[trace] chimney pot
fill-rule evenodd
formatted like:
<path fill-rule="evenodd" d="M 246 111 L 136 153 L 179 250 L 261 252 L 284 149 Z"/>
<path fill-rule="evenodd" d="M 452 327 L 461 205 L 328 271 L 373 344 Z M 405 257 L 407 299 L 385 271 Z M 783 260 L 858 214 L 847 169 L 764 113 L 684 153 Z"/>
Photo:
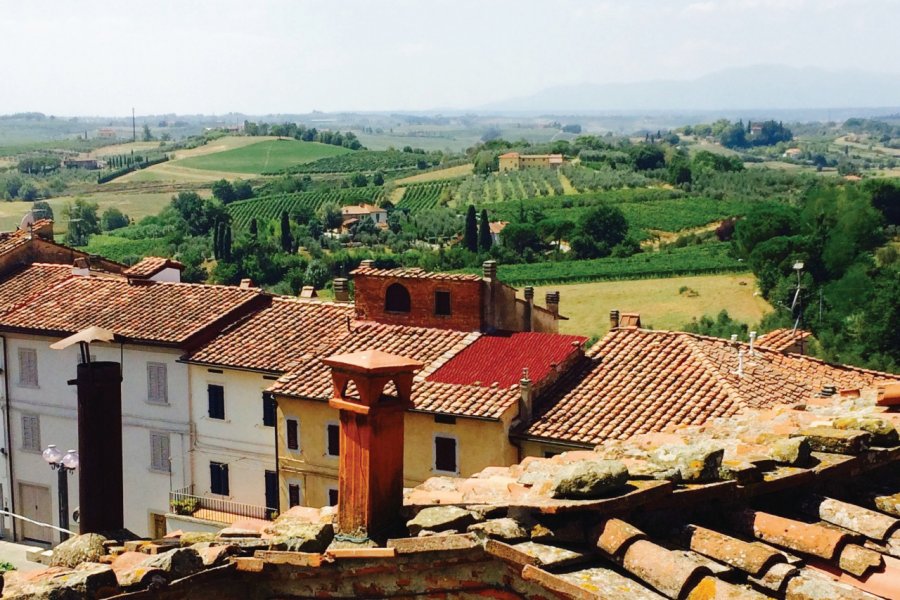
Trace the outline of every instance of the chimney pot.
<path fill-rule="evenodd" d="M 342 302 L 349 302 L 349 281 L 345 278 L 335 278 L 333 281 L 333 289 L 335 301 Z"/>
<path fill-rule="evenodd" d="M 609 314 L 610 326 L 611 330 L 619 327 L 620 318 L 620 314 L 618 310 L 611 310 Z"/>
<path fill-rule="evenodd" d="M 534 297 L 534 288 L 530 286 L 524 288 L 524 297 L 526 301 L 531 302 L 533 301 Z"/>
<path fill-rule="evenodd" d="M 488 260 L 483 263 L 483 278 L 493 281 L 497 279 L 497 262 L 493 260 Z"/>

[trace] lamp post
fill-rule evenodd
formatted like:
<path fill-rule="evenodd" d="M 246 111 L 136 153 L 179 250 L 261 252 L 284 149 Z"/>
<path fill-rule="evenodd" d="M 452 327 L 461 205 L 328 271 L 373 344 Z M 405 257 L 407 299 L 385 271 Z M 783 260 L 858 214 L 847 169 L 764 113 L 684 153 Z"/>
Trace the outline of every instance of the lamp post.
<path fill-rule="evenodd" d="M 54 445 L 49 445 L 42 453 L 43 458 L 52 469 L 58 471 L 59 528 L 64 529 L 69 529 L 68 483 L 67 475 L 78 467 L 79 461 L 78 452 L 70 449 L 64 454 Z M 60 532 L 60 542 L 65 541 L 69 536 L 66 532 Z"/>

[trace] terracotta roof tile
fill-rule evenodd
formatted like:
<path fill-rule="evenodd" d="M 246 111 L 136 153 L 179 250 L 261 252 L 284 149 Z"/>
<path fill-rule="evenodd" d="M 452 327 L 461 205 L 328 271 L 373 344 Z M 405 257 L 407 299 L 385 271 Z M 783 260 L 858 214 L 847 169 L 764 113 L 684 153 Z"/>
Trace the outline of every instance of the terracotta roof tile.
<path fill-rule="evenodd" d="M 537 384 L 545 379 L 555 368 L 580 353 L 586 337 L 534 332 L 518 332 L 520 333 L 484 335 L 462 351 L 428 377 L 428 381 L 454 384 L 508 387 L 517 385 L 523 375 L 523 368 L 527 368 L 529 379 Z"/>
<path fill-rule="evenodd" d="M 525 431 L 526 435 L 591 445 L 606 439 L 621 439 L 637 434 L 661 430 L 670 425 L 699 424 L 712 418 L 733 415 L 743 408 L 762 408 L 784 403 L 804 403 L 828 384 L 841 389 L 870 387 L 877 382 L 898 379 L 893 375 L 847 366 L 833 365 L 814 358 L 757 348 L 750 354 L 747 344 L 735 345 L 726 340 L 685 333 L 634 329 L 615 329 L 591 348 L 585 363 L 562 378 L 540 403 L 536 419 Z M 738 376 L 738 348 L 745 352 L 743 371 Z"/>
<path fill-rule="evenodd" d="M 800 342 L 812 336 L 811 332 L 803 330 L 796 330 L 784 328 L 782 329 L 777 329 L 762 335 L 757 340 L 756 345 L 778 351 L 785 351 Z"/>
<path fill-rule="evenodd" d="M 19 305 L 26 304 L 35 296 L 46 292 L 68 279 L 72 277 L 72 267 L 64 265 L 36 263 L 23 268 L 12 274 L 0 280 L 0 313 L 4 313 Z"/>
<path fill-rule="evenodd" d="M 188 361 L 217 365 L 277 372 L 287 371 L 305 359 L 324 354 L 348 334 L 347 319 L 354 316 L 354 308 L 351 304 L 315 302 L 277 296 L 269 306 L 247 316 L 224 329 L 220 334 L 187 357 Z"/>
<path fill-rule="evenodd" d="M 180 270 L 184 268 L 183 264 L 177 261 L 168 258 L 158 257 L 146 257 L 124 271 L 123 274 L 128 277 L 135 278 L 148 278 L 158 273 L 166 268 L 174 268 Z"/>
<path fill-rule="evenodd" d="M 67 279 L 0 317 L 0 328 L 52 333 L 74 333 L 91 326 L 104 327 L 127 339 L 170 344 L 178 344 L 188 341 L 192 336 L 261 295 L 258 291 L 225 286 L 151 282 L 131 283 L 121 279 L 76 276 Z"/>
<path fill-rule="evenodd" d="M 428 279 L 450 281 L 481 281 L 481 276 L 473 274 L 436 272 L 426 271 L 420 268 L 409 268 L 381 269 L 373 267 L 365 267 L 361 266 L 351 272 L 350 275 L 355 276 L 382 277 L 386 277 L 408 279 Z"/>

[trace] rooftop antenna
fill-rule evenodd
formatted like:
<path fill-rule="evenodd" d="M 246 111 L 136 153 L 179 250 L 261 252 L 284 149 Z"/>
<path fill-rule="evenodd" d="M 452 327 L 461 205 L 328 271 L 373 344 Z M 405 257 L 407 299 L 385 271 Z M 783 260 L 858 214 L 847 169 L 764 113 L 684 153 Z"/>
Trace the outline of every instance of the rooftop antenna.
<path fill-rule="evenodd" d="M 797 273 L 797 285 L 791 307 L 792 317 L 796 308 L 796 319 L 793 328 L 792 333 L 796 333 L 799 326 L 800 320 L 802 315 L 801 298 L 800 294 L 801 290 L 801 276 L 804 265 L 803 261 L 794 262 L 792 269 Z"/>

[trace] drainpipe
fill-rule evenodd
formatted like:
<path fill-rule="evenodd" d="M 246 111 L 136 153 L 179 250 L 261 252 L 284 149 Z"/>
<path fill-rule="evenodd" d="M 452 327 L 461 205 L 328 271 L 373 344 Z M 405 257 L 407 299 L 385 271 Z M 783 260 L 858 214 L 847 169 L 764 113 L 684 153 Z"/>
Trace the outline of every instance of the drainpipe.
<path fill-rule="evenodd" d="M 4 417 L 6 426 L 5 437 L 5 445 L 7 456 L 7 472 L 9 489 L 10 505 L 10 512 L 16 515 L 15 494 L 15 484 L 13 480 L 13 453 L 11 445 L 10 400 L 9 389 L 8 346 L 6 336 L 0 336 L 3 348 L 3 361 L 2 372 L 4 383 L 5 404 L 4 409 Z M 16 519 L 10 518 L 11 523 L 12 539 L 16 541 Z"/>
<path fill-rule="evenodd" d="M 275 405 L 274 441 L 275 443 L 275 468 L 277 491 L 276 509 L 279 515 L 282 513 L 281 500 L 281 483 L 280 468 L 279 445 L 279 430 L 278 426 L 279 420 L 278 414 L 279 410 L 277 399 L 273 393 L 271 397 Z M 305 491 L 304 488 L 304 504 L 306 500 Z"/>

